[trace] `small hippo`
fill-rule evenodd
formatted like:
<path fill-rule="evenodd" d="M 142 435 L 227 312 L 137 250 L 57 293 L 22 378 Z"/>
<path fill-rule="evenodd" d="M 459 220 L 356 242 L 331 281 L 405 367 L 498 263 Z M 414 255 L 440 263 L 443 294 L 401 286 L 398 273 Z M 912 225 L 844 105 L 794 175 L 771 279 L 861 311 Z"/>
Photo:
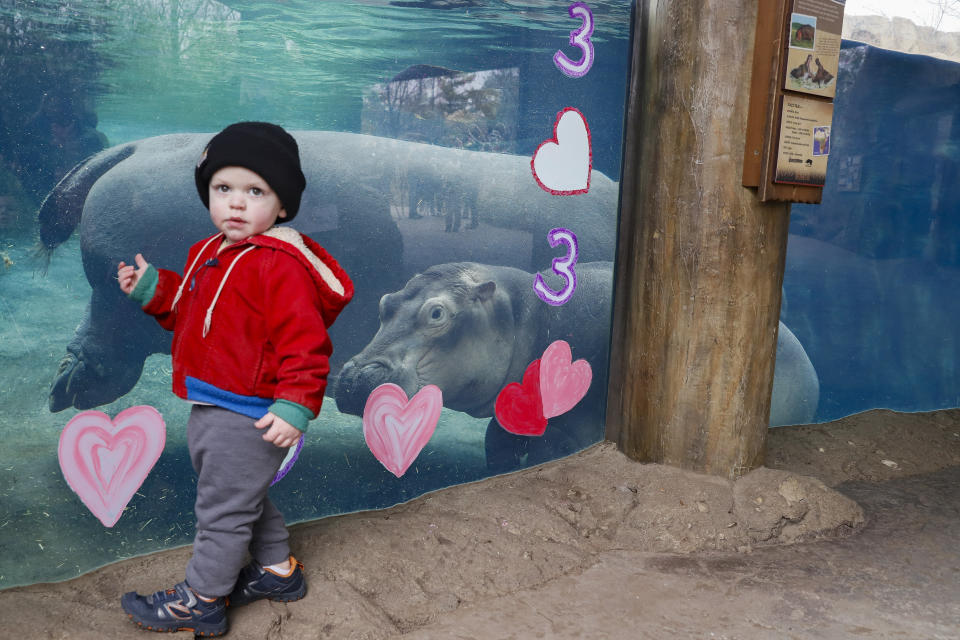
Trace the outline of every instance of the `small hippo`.
<path fill-rule="evenodd" d="M 533 290 L 534 274 L 519 269 L 465 262 L 435 265 L 412 278 L 402 290 L 383 296 L 380 302 L 380 328 L 373 340 L 343 366 L 334 395 L 339 411 L 361 415 L 368 395 L 379 385 L 390 382 L 401 386 L 409 397 L 430 383 L 442 389 L 444 406 L 477 417 L 493 416 L 496 397 L 509 382 L 520 381 L 527 366 L 555 340 L 562 339 L 570 344 L 573 358 L 589 361 L 594 377 L 590 392 L 572 412 L 551 419 L 545 434 L 538 438 L 512 436 L 491 419 L 486 434 L 487 465 L 496 472 L 515 468 L 525 453 L 529 464 L 571 453 L 603 438 L 602 403 L 605 397 L 612 288 L 612 262 L 576 264 L 577 285 L 572 299 L 558 308 L 543 303 Z M 778 337 L 777 362 L 770 416 L 772 425 L 810 423 L 816 411 L 820 386 L 814 368 L 794 335 L 781 322 Z M 545 271 L 541 274 L 551 287 L 557 290 L 556 276 Z"/>
<path fill-rule="evenodd" d="M 813 42 L 815 35 L 815 28 L 811 25 L 802 25 L 797 28 L 796 33 L 796 41 L 806 41 Z"/>
<path fill-rule="evenodd" d="M 398 385 L 410 396 L 429 383 L 442 389 L 444 406 L 477 417 L 493 416 L 496 397 L 509 382 L 519 381 L 528 365 L 541 356 L 550 343 L 561 338 L 570 344 L 574 359 L 587 359 L 595 375 L 590 392 L 580 405 L 595 419 L 562 420 L 563 416 L 553 419 L 544 436 L 531 445 L 537 450 L 536 460 L 567 454 L 601 439 L 603 431 L 600 408 L 606 384 L 612 281 L 612 262 L 585 263 L 576 265 L 577 285 L 572 299 L 561 307 L 543 303 L 533 290 L 534 274 L 515 268 L 464 262 L 436 265 L 413 277 L 402 290 L 383 296 L 380 302 L 381 327 L 370 343 L 344 365 L 334 394 L 340 411 L 361 415 L 368 395 L 376 387 L 389 381 Z M 487 439 L 487 460 L 493 469 L 502 449 L 528 445 L 530 439 L 511 436 L 491 419 Z M 561 289 L 553 272 L 543 272 L 544 279 L 554 290 Z"/>

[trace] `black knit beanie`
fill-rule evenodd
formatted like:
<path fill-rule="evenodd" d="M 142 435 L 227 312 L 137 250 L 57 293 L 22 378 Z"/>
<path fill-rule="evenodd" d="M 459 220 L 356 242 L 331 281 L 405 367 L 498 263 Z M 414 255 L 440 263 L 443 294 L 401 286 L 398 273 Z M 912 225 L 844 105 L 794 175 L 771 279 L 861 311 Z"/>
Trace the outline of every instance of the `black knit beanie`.
<path fill-rule="evenodd" d="M 286 218 L 281 218 L 276 222 L 288 222 L 297 215 L 306 181 L 301 169 L 298 146 L 294 138 L 278 125 L 262 122 L 239 122 L 228 126 L 210 140 L 195 169 L 195 180 L 199 195 L 205 206 L 209 208 L 209 183 L 214 173 L 224 167 L 237 166 L 249 169 L 263 178 L 278 196 L 286 212 Z"/>

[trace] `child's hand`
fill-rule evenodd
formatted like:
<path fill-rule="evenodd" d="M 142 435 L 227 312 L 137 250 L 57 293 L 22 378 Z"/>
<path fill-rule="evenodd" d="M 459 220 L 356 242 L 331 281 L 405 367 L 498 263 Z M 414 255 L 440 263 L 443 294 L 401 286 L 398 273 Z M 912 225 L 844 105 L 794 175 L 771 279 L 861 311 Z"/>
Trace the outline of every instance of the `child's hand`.
<path fill-rule="evenodd" d="M 264 441 L 272 442 L 275 446 L 282 448 L 287 448 L 296 444 L 303 433 L 286 421 L 272 413 L 269 412 L 256 422 L 255 426 L 259 429 L 269 428 L 263 436 Z"/>
<path fill-rule="evenodd" d="M 135 288 L 140 279 L 146 271 L 148 264 L 140 253 L 135 255 L 136 268 L 131 265 L 126 265 L 122 260 L 118 266 L 118 274 L 117 278 L 121 289 L 125 294 L 129 295 Z"/>

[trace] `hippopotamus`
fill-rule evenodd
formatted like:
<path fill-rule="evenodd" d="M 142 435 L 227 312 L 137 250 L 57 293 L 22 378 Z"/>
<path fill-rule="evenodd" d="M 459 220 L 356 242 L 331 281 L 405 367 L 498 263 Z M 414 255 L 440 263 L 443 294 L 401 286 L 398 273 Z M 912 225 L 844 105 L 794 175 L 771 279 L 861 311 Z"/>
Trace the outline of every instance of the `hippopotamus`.
<path fill-rule="evenodd" d="M 611 261 L 576 264 L 577 285 L 569 301 L 557 307 L 543 303 L 533 289 L 535 274 L 514 268 L 465 262 L 435 265 L 412 278 L 402 290 L 383 296 L 379 305 L 381 327 L 371 342 L 344 365 L 333 396 L 340 411 L 360 415 L 370 391 L 387 382 L 397 384 L 410 397 L 425 385 L 435 385 L 442 390 L 444 406 L 477 417 L 494 416 L 495 398 L 508 383 L 520 381 L 528 364 L 540 357 L 550 343 L 561 338 L 569 343 L 574 358 L 589 361 L 594 375 L 591 391 L 581 403 L 579 412 L 551 425 L 541 438 L 517 437 L 506 433 L 493 418 L 487 427 L 486 442 L 487 463 L 494 471 L 514 468 L 523 454 L 529 464 L 575 451 L 601 439 L 603 432 L 601 404 L 605 397 L 613 271 Z M 819 388 L 816 372 L 795 335 L 780 323 L 770 420 L 773 425 L 809 423 L 816 412 Z M 546 280 L 560 280 L 550 271 L 539 273 Z"/>
<path fill-rule="evenodd" d="M 781 321 L 778 326 L 778 336 L 769 421 L 771 427 L 812 423 L 818 409 L 820 390 L 819 377 L 803 346 L 793 332 Z"/>
<path fill-rule="evenodd" d="M 577 285 L 568 303 L 554 307 L 539 300 L 533 289 L 535 274 L 512 267 L 463 262 L 435 265 L 412 278 L 402 290 L 385 295 L 379 302 L 381 327 L 371 342 L 343 366 L 334 395 L 339 411 L 361 415 L 369 392 L 387 381 L 401 386 L 409 397 L 429 383 L 441 388 L 444 406 L 477 417 L 493 417 L 496 395 L 511 381 L 520 381 L 526 368 L 555 340 L 564 339 L 570 346 L 574 359 L 586 359 L 594 373 L 590 394 L 580 403 L 586 413 L 593 413 L 593 420 L 569 420 L 548 428 L 543 437 L 535 440 L 531 462 L 569 453 L 597 441 L 603 434 L 600 408 L 606 384 L 612 284 L 612 262 L 577 264 Z M 494 469 L 502 462 L 503 449 L 527 444 L 530 439 L 511 436 L 492 420 L 487 430 L 487 462 Z M 553 272 L 542 272 L 543 279 L 558 290 Z"/>
<path fill-rule="evenodd" d="M 359 134 L 319 131 L 292 131 L 299 144 L 307 186 L 294 227 L 319 242 L 344 266 L 356 285 L 357 294 L 332 330 L 335 369 L 364 346 L 377 330 L 377 300 L 444 255 L 528 268 L 548 263 L 553 253 L 546 236 L 559 220 L 577 231 L 583 254 L 591 259 L 613 259 L 618 185 L 598 171 L 592 172 L 590 192 L 575 198 L 555 197 L 539 188 L 530 171 L 530 157 L 464 150 Z M 126 394 L 138 382 L 147 355 L 169 352 L 171 336 L 122 296 L 115 279 L 116 265 L 140 252 L 158 267 L 182 271 L 190 244 L 216 232 L 193 186 L 193 169 L 212 133 L 155 136 L 105 149 L 71 170 L 46 198 L 39 212 L 40 238 L 49 252 L 79 228 L 83 267 L 92 291 L 88 309 L 68 347 L 51 387 L 49 406 L 53 412 L 72 406 L 82 410 L 110 402 Z M 448 200 L 474 201 L 481 228 L 458 234 L 434 233 L 429 219 L 410 220 L 401 213 L 406 203 L 395 196 L 399 181 L 446 185 Z"/>

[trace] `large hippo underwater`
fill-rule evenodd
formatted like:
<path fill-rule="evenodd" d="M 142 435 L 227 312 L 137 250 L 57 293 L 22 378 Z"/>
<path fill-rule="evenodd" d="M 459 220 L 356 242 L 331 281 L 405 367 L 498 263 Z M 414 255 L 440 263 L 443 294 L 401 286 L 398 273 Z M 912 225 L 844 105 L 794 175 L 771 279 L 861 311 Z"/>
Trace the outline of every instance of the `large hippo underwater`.
<path fill-rule="evenodd" d="M 571 300 L 560 307 L 542 302 L 533 290 L 534 274 L 514 268 L 465 262 L 435 265 L 410 280 L 403 289 L 385 296 L 380 301 L 381 327 L 371 342 L 344 365 L 334 395 L 339 410 L 360 415 L 371 391 L 383 383 L 397 383 L 409 397 L 427 384 L 437 385 L 443 393 L 443 406 L 479 417 L 493 416 L 496 397 L 508 383 L 520 381 L 527 366 L 555 340 L 562 339 L 570 344 L 573 358 L 588 360 L 595 375 L 590 392 L 573 415 L 553 419 L 542 437 L 528 438 L 509 435 L 492 419 L 486 431 L 487 464 L 496 471 L 515 467 L 523 454 L 532 463 L 569 453 L 599 440 L 603 434 L 601 403 L 605 396 L 612 288 L 612 262 L 576 264 L 577 285 Z M 780 323 L 770 420 L 772 425 L 809 423 L 816 412 L 819 390 L 817 374 L 797 338 Z M 557 276 L 543 271 L 542 275 L 548 282 Z"/>
<path fill-rule="evenodd" d="M 299 144 L 307 186 L 295 227 L 324 245 L 352 276 L 357 294 L 332 330 L 335 366 L 358 352 L 377 330 L 377 304 L 382 294 L 399 289 L 407 279 L 444 256 L 535 269 L 548 265 L 556 251 L 549 246 L 546 233 L 560 223 L 576 231 L 585 260 L 613 259 L 618 185 L 597 171 L 592 172 L 590 193 L 571 198 L 553 196 L 540 189 L 531 175 L 529 157 L 461 150 L 358 134 L 316 131 L 293 132 Z M 138 251 L 157 266 L 182 271 L 189 245 L 216 232 L 194 189 L 193 169 L 211 134 L 176 134 L 148 138 L 107 149 L 74 168 L 45 199 L 39 214 L 40 234 L 45 247 L 51 251 L 79 228 L 83 267 L 92 289 L 90 303 L 53 381 L 49 401 L 50 410 L 84 409 L 108 403 L 127 393 L 136 384 L 148 354 L 169 352 L 170 336 L 122 295 L 114 278 L 118 261 L 129 262 Z M 410 219 L 396 192 L 409 193 L 409 185 L 444 185 L 446 201 L 470 201 L 475 208 L 480 228 L 454 233 L 434 232 L 427 226 L 438 218 Z"/>
<path fill-rule="evenodd" d="M 917 259 L 873 259 L 813 238 L 791 235 L 786 258 L 785 294 L 782 317 L 795 331 L 819 373 L 824 391 L 818 419 L 827 420 L 878 407 L 908 412 L 953 407 L 960 405 L 960 299 L 960 270 Z"/>

